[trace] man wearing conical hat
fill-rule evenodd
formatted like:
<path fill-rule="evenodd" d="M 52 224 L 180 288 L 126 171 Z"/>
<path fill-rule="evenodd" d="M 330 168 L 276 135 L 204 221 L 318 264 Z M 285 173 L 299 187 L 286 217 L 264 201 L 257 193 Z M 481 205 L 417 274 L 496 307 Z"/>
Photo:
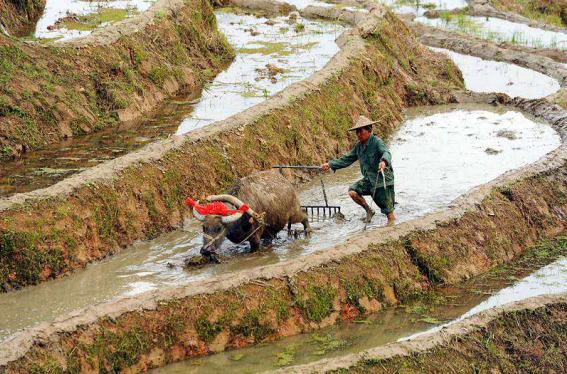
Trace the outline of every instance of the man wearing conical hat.
<path fill-rule="evenodd" d="M 383 140 L 372 134 L 372 126 L 375 122 L 361 115 L 355 125 L 350 128 L 349 131 L 355 131 L 359 141 L 355 145 L 353 149 L 348 153 L 337 159 L 330 160 L 329 162 L 321 165 L 320 169 L 324 171 L 330 169 L 334 171 L 347 167 L 356 161 L 359 160 L 363 178 L 349 188 L 349 195 L 356 203 L 364 208 L 366 212 L 366 222 L 369 222 L 375 214 L 366 201 L 363 196 L 371 196 L 380 209 L 382 213 L 386 215 L 389 222 L 393 222 L 396 218 L 394 212 L 395 193 L 394 188 L 394 175 L 391 160 L 391 155 Z"/>

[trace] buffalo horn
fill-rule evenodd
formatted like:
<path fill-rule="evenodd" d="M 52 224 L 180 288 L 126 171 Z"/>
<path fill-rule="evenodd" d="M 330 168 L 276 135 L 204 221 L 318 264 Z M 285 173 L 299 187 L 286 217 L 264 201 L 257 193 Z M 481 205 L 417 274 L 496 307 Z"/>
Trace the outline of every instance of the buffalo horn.
<path fill-rule="evenodd" d="M 193 215 L 197 220 L 201 221 L 205 221 L 205 215 L 200 214 L 195 208 L 194 206 L 193 209 Z"/>
<path fill-rule="evenodd" d="M 239 212 L 240 213 L 236 213 L 229 216 L 224 216 L 221 218 L 223 224 L 229 224 L 236 221 L 241 218 L 243 214 Z"/>
<path fill-rule="evenodd" d="M 234 196 L 225 194 L 226 195 L 212 195 L 208 197 L 207 196 L 207 200 L 211 202 L 216 201 L 220 201 L 227 202 L 235 206 L 239 209 L 244 203 L 240 200 Z M 251 216 L 256 217 L 258 216 L 250 207 L 247 212 L 251 215 Z M 232 216 L 239 215 L 237 214 L 236 214 Z M 237 219 L 241 217 L 236 218 Z"/>

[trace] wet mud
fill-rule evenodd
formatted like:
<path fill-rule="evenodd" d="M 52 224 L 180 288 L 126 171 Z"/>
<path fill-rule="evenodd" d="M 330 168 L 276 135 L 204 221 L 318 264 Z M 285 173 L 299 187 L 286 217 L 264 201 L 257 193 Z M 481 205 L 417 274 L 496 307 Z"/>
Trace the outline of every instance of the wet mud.
<path fill-rule="evenodd" d="M 391 236 L 395 250 L 396 278 L 403 281 L 403 286 L 391 287 L 393 274 L 368 275 L 358 277 L 373 260 L 372 253 L 377 249 L 372 241 L 347 239 L 352 233 L 344 235 L 345 244 L 336 246 L 342 234 L 339 229 L 328 254 L 312 252 L 303 265 L 289 257 L 286 264 L 257 269 L 259 265 L 269 264 L 274 258 L 247 263 L 236 256 L 235 268 L 252 266 L 250 271 L 237 271 L 232 282 L 222 275 L 213 288 L 210 273 L 202 278 L 204 285 L 164 288 L 145 281 L 122 283 L 120 300 L 90 308 L 33 330 L 16 335 L 4 344 L 3 362 L 8 362 L 32 347 L 31 357 L 44 366 L 59 364 L 81 371 L 85 360 L 99 368 L 116 366 L 137 372 L 178 360 L 307 331 L 359 316 L 362 310 L 372 313 L 426 291 L 432 284 L 456 282 L 517 255 L 535 240 L 559 234 L 564 207 L 561 202 L 565 193 L 555 182 L 564 179 L 564 148 L 560 147 L 529 167 L 510 173 L 476 189 L 450 205 L 448 210 L 392 228 L 376 230 Z M 500 128 L 492 133 L 496 141 L 486 147 L 474 145 L 475 156 L 462 154 L 463 160 L 472 157 L 489 160 L 509 158 L 524 164 L 519 156 L 528 156 L 522 146 L 514 147 L 514 143 L 541 141 L 543 155 L 557 146 L 544 131 L 534 138 L 530 136 L 536 128 L 522 114 L 496 117 L 477 110 L 470 117 L 445 113 L 430 113 L 429 122 L 416 122 L 416 128 L 393 139 L 401 147 L 396 151 L 406 155 L 417 148 L 407 140 L 421 137 L 426 147 L 435 148 L 433 140 L 426 138 L 432 131 L 419 131 L 420 127 L 435 127 L 431 122 L 467 121 L 483 132 L 492 131 L 482 126 L 493 125 Z M 512 104 L 546 121 L 563 135 L 565 117 L 560 109 L 541 101 L 510 100 L 504 95 L 476 96 L 470 93 L 455 93 L 456 99 L 473 102 L 479 98 L 494 105 L 505 103 Z M 145 263 L 150 267 L 157 262 L 169 269 L 176 266 L 169 260 L 187 249 L 186 242 L 170 247 L 170 243 L 186 240 L 197 245 L 197 236 L 176 240 L 175 233 L 162 244 L 167 250 Z M 402 222 L 429 204 L 435 206 L 436 196 L 430 201 L 418 201 L 406 185 L 407 196 L 400 195 Z M 288 252 L 309 253 L 309 241 L 280 239 L 268 253 L 277 255 L 282 246 Z M 483 254 L 469 253 L 475 260 L 463 262 L 461 250 L 470 246 L 456 248 L 455 239 L 459 244 L 462 240 L 479 246 Z M 134 335 L 141 345 L 122 353 L 128 358 L 115 362 L 114 349 L 128 343 Z M 526 223 L 520 213 L 530 206 L 529 198 L 537 202 L 537 221 Z M 311 338 L 319 343 L 319 352 L 342 344 L 341 340 L 318 336 Z M 276 354 L 276 364 L 286 365 L 296 349 L 293 345 Z M 357 218 L 351 208 L 345 210 L 345 219 L 341 224 L 348 232 Z M 10 365 L 10 372 L 27 372 L 30 363 L 24 359 Z M 223 315 L 214 305 L 234 305 L 235 300 L 245 304 L 245 311 L 233 306 Z M 303 192 L 305 200 L 319 200 L 315 185 Z M 153 276 L 134 266 L 126 270 L 140 279 Z M 338 175 L 342 187 L 359 176 L 355 173 Z M 180 341 L 180 333 L 191 337 L 189 345 L 173 346 L 167 342 Z M 523 226 L 523 235 L 505 229 L 511 221 Z M 328 237 L 329 221 L 317 220 L 318 229 Z M 332 199 L 345 197 L 330 179 Z M 460 173 L 449 166 L 445 177 L 437 180 L 451 179 Z M 508 125 L 526 120 L 526 133 Z M 364 290 L 364 294 L 351 296 L 352 282 Z M 412 165 L 407 169 L 412 177 L 426 179 L 429 173 L 413 173 Z M 412 103 L 420 94 L 410 89 L 405 99 Z M 485 176 L 464 174 L 464 180 L 478 179 L 480 185 Z M 440 135 L 461 136 L 451 132 L 451 127 L 445 127 Z M 483 238 L 469 236 L 472 225 Z M 168 320 L 165 330 L 154 322 Z M 498 177 L 504 170 L 486 170 Z M 270 67 L 266 67 L 270 82 L 277 74 L 270 75 Z M 286 248 L 289 243 L 299 243 L 299 247 Z M 362 252 L 360 263 L 352 256 Z M 48 345 L 35 343 L 40 336 Z M 336 249 L 345 252 L 333 258 Z M 212 293 L 213 301 L 201 294 Z M 444 254 L 435 254 L 439 248 L 444 248 Z M 239 361 L 244 357 L 232 356 L 232 360 Z M 416 196 L 424 196 L 424 191 L 416 191 Z M 441 264 L 447 265 L 451 270 L 442 270 Z M 548 69 L 552 64 L 544 65 L 538 69 Z M 334 278 L 333 271 L 344 272 Z M 66 347 L 80 347 L 71 352 Z M 109 261 L 110 268 L 120 269 Z M 370 30 L 367 24 L 359 29 Z M 444 188 L 435 188 L 442 195 Z M 78 323 L 86 330 L 77 330 Z M 438 208 L 445 209 L 447 204 L 443 203 Z M 98 294 L 103 301 L 108 296 Z M 416 235 L 402 236 L 413 231 Z M 549 82 L 550 89 L 558 87 Z M 415 162 L 419 154 L 410 159 Z"/>
<path fill-rule="evenodd" d="M 471 35 L 459 34 L 449 31 L 431 27 L 417 22 L 406 20 L 406 22 L 414 31 L 418 35 L 421 42 L 428 46 L 447 49 L 462 54 L 478 57 L 484 60 L 496 61 L 510 63 L 536 71 L 558 80 L 563 88 L 567 79 L 567 72 L 561 61 L 567 61 L 560 55 L 550 54 L 543 50 L 535 52 L 533 49 L 522 46 L 499 45 L 491 41 L 481 41 Z"/>
<path fill-rule="evenodd" d="M 546 48 L 563 50 L 567 48 L 567 34 L 560 32 L 539 29 L 497 18 L 486 18 L 470 16 L 463 16 L 464 20 L 460 17 L 445 19 L 437 18 L 417 17 L 415 21 L 431 26 L 460 32 L 472 35 L 478 38 L 491 40 L 497 42 L 507 42 L 537 48 Z"/>
<path fill-rule="evenodd" d="M 233 56 L 233 51 L 217 29 L 214 14 L 209 2 L 197 0 L 185 2 L 180 0 L 164 1 L 157 2 L 145 12 L 94 32 L 89 35 L 53 44 L 8 37 L 0 33 L 0 61 L 2 65 L 0 92 L 0 160 L 10 159 L 53 143 L 110 128 L 135 119 L 156 108 L 165 100 L 185 92 L 200 92 L 206 76 L 213 77 Z"/>
<path fill-rule="evenodd" d="M 391 8 L 395 12 L 399 14 L 412 14 L 417 16 L 421 16 L 431 9 L 441 9 L 444 11 L 463 8 L 467 6 L 467 1 L 463 0 L 437 0 L 422 2 L 418 1 L 414 2 L 395 0 L 378 0 L 378 2 Z"/>
<path fill-rule="evenodd" d="M 472 253 L 463 256 L 461 247 L 446 259 L 445 266 L 449 265 L 451 272 L 436 268 L 436 252 L 426 248 L 431 242 L 444 247 L 444 255 L 452 252 L 447 251 L 450 245 L 455 245 L 456 236 L 462 240 L 468 236 L 471 228 L 469 220 L 473 219 L 476 223 L 474 231 L 476 236 L 480 231 L 487 234 L 493 230 L 487 227 L 496 227 L 503 229 L 502 233 L 493 238 L 487 237 L 482 247 L 476 247 L 476 255 L 480 255 L 477 250 L 482 249 L 482 258 L 490 258 L 493 263 L 500 263 L 508 259 L 513 258 L 515 254 L 521 253 L 525 245 L 532 241 L 523 235 L 530 233 L 544 233 L 557 234 L 557 221 L 560 207 L 554 208 L 555 212 L 550 216 L 543 212 L 537 214 L 543 214 L 546 218 L 536 220 L 546 228 L 532 230 L 528 228 L 520 229 L 521 235 L 516 237 L 505 222 L 509 219 L 517 229 L 522 219 L 516 213 L 523 203 L 519 200 L 502 199 L 490 191 L 497 186 L 508 186 L 509 192 L 502 196 L 518 196 L 516 191 L 522 191 L 523 196 L 531 196 L 527 199 L 534 199 L 533 190 L 540 191 L 537 196 L 539 207 L 548 207 L 547 203 L 541 200 L 545 195 L 548 199 L 552 195 L 540 189 L 559 188 L 555 184 L 545 187 L 550 179 L 555 180 L 562 174 L 552 173 L 540 179 L 532 179 L 540 173 L 547 173 L 560 165 L 553 166 L 553 156 L 548 156 L 547 160 L 541 160 L 539 164 L 531 164 L 528 168 L 509 174 L 470 193 L 453 204 L 451 209 L 446 213 L 432 214 L 424 218 L 401 224 L 396 227 L 372 230 L 365 234 L 368 238 L 349 239 L 344 245 L 336 246 L 325 251 L 313 253 L 300 262 L 292 260 L 277 266 L 271 266 L 263 268 L 256 268 L 252 270 L 207 279 L 188 287 L 166 289 L 162 288 L 158 291 L 146 293 L 133 297 L 112 303 L 89 308 L 89 312 L 82 312 L 69 317 L 60 319 L 51 326 L 60 326 L 68 331 L 78 324 L 93 323 L 101 312 L 107 314 L 112 309 L 113 329 L 119 328 L 124 323 L 132 327 L 132 318 L 142 324 L 139 328 L 144 328 L 143 336 L 148 338 L 154 334 L 151 319 L 156 318 L 163 321 L 163 313 L 175 315 L 181 311 L 188 322 L 195 318 L 195 312 L 194 307 L 203 308 L 210 308 L 216 305 L 225 305 L 235 295 L 253 295 L 254 306 L 248 305 L 248 313 L 258 313 L 270 315 L 270 305 L 276 306 L 281 304 L 271 304 L 266 300 L 257 304 L 257 300 L 263 300 L 267 293 L 273 286 L 277 293 L 282 292 L 287 296 L 282 296 L 285 300 L 289 297 L 304 301 L 308 304 L 290 304 L 286 302 L 290 318 L 281 326 L 283 334 L 282 336 L 286 336 L 285 330 L 292 335 L 300 331 L 309 331 L 315 328 L 326 326 L 340 319 L 348 319 L 357 316 L 356 305 L 364 305 L 365 310 L 371 313 L 383 308 L 388 304 L 406 300 L 409 296 L 427 289 L 427 282 L 423 283 L 425 279 L 417 283 L 406 283 L 408 288 L 401 289 L 397 287 L 393 290 L 386 287 L 381 292 L 385 292 L 378 299 L 374 299 L 375 285 L 371 287 L 365 297 L 359 296 L 354 304 L 349 303 L 343 287 L 347 289 L 350 281 L 357 281 L 361 271 L 373 280 L 375 275 L 370 275 L 368 265 L 376 272 L 377 268 L 372 259 L 373 253 L 380 259 L 387 254 L 397 265 L 391 268 L 392 261 L 388 261 L 390 270 L 396 269 L 411 273 L 415 270 L 417 274 L 397 274 L 403 279 L 420 279 L 415 276 L 421 272 L 416 269 L 412 270 L 412 260 L 403 258 L 409 254 L 416 257 L 428 270 L 421 274 L 434 282 L 442 281 L 452 283 L 462 279 L 468 275 L 477 274 L 490 267 L 489 263 L 478 267 L 470 261 Z M 248 335 L 236 326 L 246 326 L 249 322 L 246 312 L 242 315 L 235 310 L 236 315 L 228 318 L 236 318 L 233 323 L 234 328 L 229 328 L 228 342 L 227 335 L 218 335 L 221 340 L 212 345 L 200 327 L 201 322 L 182 326 L 192 331 L 196 327 L 200 332 L 200 339 L 198 344 L 207 344 L 201 348 L 208 352 L 212 352 L 233 347 L 242 347 L 250 339 L 257 342 L 273 337 L 276 320 L 270 318 L 258 320 L 257 328 L 263 327 L 255 333 Z M 168 362 L 176 357 L 195 357 L 193 352 L 188 356 L 186 355 L 195 348 L 183 348 L 182 356 L 169 356 L 173 353 L 168 353 L 164 356 L 160 355 L 159 361 L 151 362 L 146 361 L 145 356 L 139 356 L 142 360 L 138 366 L 129 368 L 138 371 L 156 365 L 161 366 L 164 362 Z M 11 347 L 19 346 L 19 350 L 31 335 L 23 334 L 4 344 L 7 348 L 6 352 L 14 352 Z M 558 114 L 544 111 L 541 102 L 531 107 L 533 112 L 550 118 Z M 66 345 L 78 338 L 87 331 L 76 331 L 71 335 L 61 336 L 62 342 L 67 341 Z M 240 283 L 243 288 L 235 294 L 230 293 L 220 293 L 219 287 L 233 287 Z M 338 302 L 342 306 L 325 307 L 321 310 L 314 302 L 332 303 L 325 295 L 332 294 L 333 303 Z M 423 234 L 406 237 L 412 242 L 410 246 L 397 241 L 405 233 L 415 232 Z M 286 274 L 288 278 L 294 273 L 291 285 L 294 296 L 289 296 L 285 280 L 280 278 Z M 382 243 L 388 243 L 383 249 L 387 252 L 381 253 L 374 253 L 382 248 L 379 244 L 372 244 L 366 248 L 367 245 L 377 238 Z M 481 205 L 470 213 L 458 212 L 466 207 L 475 207 L 475 200 Z M 35 331 L 45 331 L 44 333 L 52 334 L 52 328 L 45 325 Z M 137 310 L 143 304 L 145 310 L 134 313 L 123 314 L 129 310 Z M 215 294 L 202 298 L 196 296 L 204 291 Z M 99 328 L 107 329 L 103 319 L 95 324 Z M 173 297 L 177 300 L 174 304 L 158 302 L 158 300 L 172 300 Z M 39 348 L 43 357 L 51 348 Z M 499 235 L 506 235 L 509 244 L 500 247 L 504 242 L 504 236 Z M 527 107 L 531 106 L 529 102 L 521 102 L 517 104 Z M 16 367 L 26 368 L 25 362 L 20 362 Z M 397 248 L 406 248 L 409 252 L 404 255 L 404 249 L 399 253 Z M 370 278 L 360 278 L 360 282 L 370 282 Z M 498 225 L 492 226 L 491 220 L 498 220 Z M 336 283 L 339 288 L 335 291 L 331 291 Z M 387 285 L 390 281 L 381 281 L 380 284 Z M 166 349 L 160 342 L 159 350 Z M 443 214 L 445 222 L 438 220 Z M 382 276 L 390 277 L 394 274 L 388 275 L 385 272 Z M 360 242 L 364 247 L 363 249 L 355 242 Z M 485 196 L 494 196 L 486 201 Z M 559 129 L 559 122 L 553 124 Z M 473 212 L 480 208 L 480 214 Z M 105 361 L 104 356 L 96 356 Z M 229 343 L 233 339 L 238 339 L 233 343 Z M 306 325 L 305 320 L 312 321 Z M 514 214 L 514 218 L 510 218 L 510 214 Z M 16 373 L 22 369 L 14 369 Z M 295 305 L 290 311 L 290 305 Z M 59 345 L 54 341 L 54 347 Z M 40 354 L 38 350 L 33 355 Z M 216 323 L 214 319 L 209 323 Z M 161 324 L 155 327 L 160 329 Z M 455 219 L 455 213 L 459 218 Z M 261 318 L 257 314 L 255 318 Z M 552 200 L 557 201 L 555 196 Z M 433 239 L 432 235 L 438 239 Z M 472 264 L 476 268 L 471 268 Z M 263 309 L 262 305 L 268 309 Z M 219 327 L 223 331 L 224 327 Z M 278 332 L 275 336 L 280 336 Z"/>
<path fill-rule="evenodd" d="M 467 317 L 442 329 L 418 335 L 411 340 L 404 340 L 375 347 L 367 350 L 337 358 L 326 359 L 315 363 L 268 372 L 273 373 L 359 373 L 393 373 L 403 368 L 419 373 L 429 373 L 440 367 L 456 370 L 465 367 L 472 367 L 478 370 L 503 370 L 512 373 L 521 373 L 541 370 L 562 371 L 563 364 L 562 360 L 563 350 L 549 347 L 561 347 L 561 343 L 565 338 L 564 328 L 566 303 L 565 292 L 549 293 L 494 307 Z M 538 334 L 539 339 L 534 339 L 534 334 Z M 541 276 L 546 274 L 536 273 Z"/>
<path fill-rule="evenodd" d="M 45 7 L 46 0 L 0 0 L 0 31 L 7 35 L 18 36 L 26 36 L 32 32 Z"/>

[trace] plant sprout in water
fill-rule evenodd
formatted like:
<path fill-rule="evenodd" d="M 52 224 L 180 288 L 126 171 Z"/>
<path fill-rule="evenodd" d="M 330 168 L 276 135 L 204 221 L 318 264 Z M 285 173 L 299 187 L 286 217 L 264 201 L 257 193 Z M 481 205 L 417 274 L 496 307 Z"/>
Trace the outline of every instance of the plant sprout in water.
<path fill-rule="evenodd" d="M 424 17 L 418 17 L 414 20 L 431 26 L 444 28 L 449 30 L 456 31 L 482 39 L 490 40 L 497 43 L 506 42 L 517 45 L 523 45 L 538 48 L 542 48 L 565 49 L 567 42 L 567 34 L 534 28 L 523 24 L 519 24 L 500 19 L 488 17 L 472 17 L 465 14 L 452 14 L 448 12 L 443 12 L 440 17 L 431 19 Z"/>

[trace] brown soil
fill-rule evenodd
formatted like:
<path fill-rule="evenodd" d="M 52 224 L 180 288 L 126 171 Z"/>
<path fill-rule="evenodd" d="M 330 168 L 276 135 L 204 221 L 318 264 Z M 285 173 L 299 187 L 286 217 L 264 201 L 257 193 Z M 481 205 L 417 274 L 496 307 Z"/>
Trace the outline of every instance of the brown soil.
<path fill-rule="evenodd" d="M 222 191 L 237 179 L 254 171 L 268 168 L 275 164 L 317 164 L 346 150 L 352 145 L 345 133 L 353 119 L 362 114 L 383 120 L 378 134 L 386 138 L 402 123 L 404 106 L 408 105 L 444 103 L 452 99 L 451 90 L 462 85 L 461 73 L 444 55 L 431 52 L 420 45 L 409 30 L 390 13 L 378 19 L 371 17 L 367 24 L 342 38 L 343 49 L 324 70 L 306 81 L 288 88 L 274 98 L 229 119 L 183 136 L 156 143 L 138 151 L 86 171 L 45 190 L 16 195 L 0 202 L 0 289 L 7 291 L 27 285 L 41 282 L 84 267 L 88 262 L 100 259 L 139 239 L 150 238 L 179 226 L 188 212 L 183 200 L 186 195 L 202 199 L 208 194 Z"/>
<path fill-rule="evenodd" d="M 218 32 L 212 7 L 207 0 L 175 1 L 160 0 L 143 14 L 97 31 L 86 37 L 56 44 L 27 43 L 0 35 L 0 132 L 0 158 L 11 157 L 27 150 L 39 148 L 48 143 L 96 131 L 123 121 L 131 120 L 152 109 L 163 100 L 182 91 L 200 91 L 205 77 L 216 74 L 234 55 L 224 36 Z"/>
<path fill-rule="evenodd" d="M 48 30 L 54 30 L 62 28 L 64 28 L 65 23 L 70 22 L 80 22 L 79 16 L 74 13 L 58 19 L 54 24 L 47 27 Z"/>
<path fill-rule="evenodd" d="M 33 32 L 35 25 L 39 19 L 45 7 L 46 0 L 0 0 L 0 22 L 12 36 L 25 36 Z"/>

